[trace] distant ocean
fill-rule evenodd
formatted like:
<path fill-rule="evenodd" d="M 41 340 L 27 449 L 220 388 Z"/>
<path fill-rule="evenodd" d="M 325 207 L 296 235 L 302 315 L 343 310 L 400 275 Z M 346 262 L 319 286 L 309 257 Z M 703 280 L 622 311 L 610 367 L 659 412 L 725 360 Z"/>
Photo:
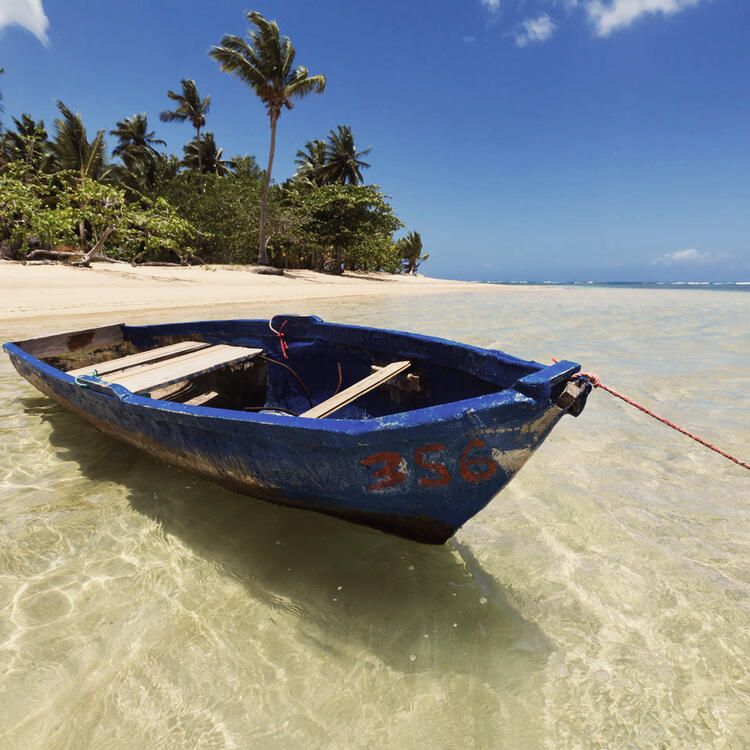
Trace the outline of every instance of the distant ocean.
<path fill-rule="evenodd" d="M 479 282 L 500 285 L 546 285 L 569 286 L 588 286 L 606 288 L 633 289 L 697 289 L 719 291 L 750 291 L 750 281 L 734 282 L 692 281 L 662 282 L 611 282 L 589 281 L 552 281 L 548 280 L 538 281 L 512 280 L 514 281 L 485 281 Z"/>

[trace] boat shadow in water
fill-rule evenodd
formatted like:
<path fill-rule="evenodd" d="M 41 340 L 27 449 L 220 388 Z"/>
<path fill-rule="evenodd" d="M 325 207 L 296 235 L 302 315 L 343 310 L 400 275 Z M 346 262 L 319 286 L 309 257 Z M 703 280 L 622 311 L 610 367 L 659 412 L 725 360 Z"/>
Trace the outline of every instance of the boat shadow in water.
<path fill-rule="evenodd" d="M 403 673 L 431 671 L 464 674 L 507 689 L 543 668 L 556 647 L 535 624 L 524 618 L 514 606 L 512 592 L 488 573 L 466 545 L 453 540 L 442 546 L 423 545 L 311 512 L 293 509 L 238 495 L 164 464 L 91 428 L 87 423 L 43 398 L 22 399 L 25 410 L 41 417 L 51 426 L 50 440 L 59 459 L 74 461 L 89 480 L 116 482 L 126 488 L 129 503 L 138 512 L 158 522 L 168 536 L 175 537 L 202 558 L 216 565 L 221 574 L 239 581 L 250 596 L 267 608 L 267 615 L 281 627 L 296 629 L 294 637 L 345 658 L 385 663 Z"/>

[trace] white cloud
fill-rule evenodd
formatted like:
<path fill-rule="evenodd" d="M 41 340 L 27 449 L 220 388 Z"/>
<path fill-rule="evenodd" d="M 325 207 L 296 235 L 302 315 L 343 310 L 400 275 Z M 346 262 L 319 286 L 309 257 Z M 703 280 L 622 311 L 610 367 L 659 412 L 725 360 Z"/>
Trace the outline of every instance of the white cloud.
<path fill-rule="evenodd" d="M 466 35 L 462 37 L 462 41 L 467 44 L 471 44 L 476 42 L 477 41 L 476 37 L 470 35 Z"/>
<path fill-rule="evenodd" d="M 729 256 L 723 253 L 718 253 L 702 252 L 694 248 L 688 248 L 688 249 L 667 253 L 656 258 L 651 263 L 651 265 L 680 265 L 695 264 L 704 265 L 714 263 L 725 259 Z"/>
<path fill-rule="evenodd" d="M 660 13 L 666 15 L 671 15 L 698 4 L 701 0 L 588 0 L 585 5 L 586 11 L 593 23 L 597 35 L 606 36 L 615 30 L 626 27 L 643 15 Z"/>
<path fill-rule="evenodd" d="M 47 45 L 49 41 L 46 33 L 49 23 L 43 8 L 41 0 L 0 0 L 0 29 L 13 24 L 20 25 L 35 35 L 43 44 Z"/>
<path fill-rule="evenodd" d="M 543 14 L 534 19 L 530 18 L 523 21 L 520 25 L 520 29 L 513 33 L 516 43 L 520 48 L 532 42 L 541 42 L 545 41 L 551 36 L 557 26 L 548 14 Z"/>
<path fill-rule="evenodd" d="M 526 46 L 529 42 L 543 41 L 549 38 L 556 28 L 561 17 L 588 18 L 596 36 L 605 37 L 616 31 L 628 27 L 643 16 L 654 15 L 670 16 L 700 4 L 709 0 L 480 0 L 480 4 L 488 11 L 490 25 L 497 23 L 502 15 L 511 17 L 526 13 L 548 9 L 553 14 L 554 20 L 545 11 L 537 17 L 528 18 L 516 26 L 516 31 L 509 32 L 519 46 Z"/>

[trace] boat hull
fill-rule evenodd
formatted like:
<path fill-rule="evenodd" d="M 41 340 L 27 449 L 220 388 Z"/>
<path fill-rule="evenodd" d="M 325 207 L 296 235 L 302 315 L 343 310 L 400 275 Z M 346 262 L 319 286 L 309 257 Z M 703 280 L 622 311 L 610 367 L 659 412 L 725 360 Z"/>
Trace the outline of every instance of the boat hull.
<path fill-rule="evenodd" d="M 269 434 L 267 426 L 206 416 L 199 425 L 193 416 L 170 410 L 165 415 L 154 409 L 63 382 L 12 358 L 18 372 L 39 390 L 104 432 L 145 452 L 162 461 L 246 495 L 332 515 L 424 543 L 442 544 L 467 520 L 477 513 L 511 480 L 565 412 L 554 404 L 530 414 L 528 404 L 517 404 L 515 409 L 501 408 L 494 414 L 483 412 L 481 420 L 469 413 L 449 424 L 437 424 L 431 429 L 395 427 L 367 436 L 352 435 L 348 440 L 320 434 L 290 441 L 291 436 Z"/>
<path fill-rule="evenodd" d="M 519 380 L 518 387 L 462 401 L 364 420 L 336 419 L 307 419 L 271 414 L 250 414 L 206 407 L 194 407 L 138 396 L 117 385 L 99 389 L 88 387 L 27 353 L 13 343 L 4 346 L 19 374 L 39 390 L 102 431 L 164 462 L 246 495 L 335 516 L 424 543 L 442 544 L 463 524 L 482 509 L 508 483 L 567 411 L 554 403 L 550 387 L 579 369 L 574 363 L 561 363 Z"/>

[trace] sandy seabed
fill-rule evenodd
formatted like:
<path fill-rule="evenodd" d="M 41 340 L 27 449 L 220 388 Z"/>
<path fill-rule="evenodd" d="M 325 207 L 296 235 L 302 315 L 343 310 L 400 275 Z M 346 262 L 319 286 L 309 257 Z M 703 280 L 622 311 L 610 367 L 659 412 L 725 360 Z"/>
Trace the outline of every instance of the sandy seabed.
<path fill-rule="evenodd" d="M 293 303 L 316 299 L 396 295 L 405 300 L 416 294 L 487 289 L 487 285 L 420 276 L 349 272 L 336 276 L 305 270 L 286 271 L 283 276 L 263 275 L 253 272 L 252 267 L 211 265 L 188 267 L 139 267 L 98 263 L 87 269 L 61 265 L 25 266 L 19 263 L 3 262 L 0 266 L 0 321 L 16 322 L 38 318 L 65 318 L 100 313 L 104 316 L 154 310 L 177 310 L 185 308 L 234 306 L 262 302 Z"/>
<path fill-rule="evenodd" d="M 20 378 L 6 356 L 0 356 L 0 742 L 2 750 L 189 748 L 255 748 L 289 750 L 316 748 L 638 748 L 747 750 L 750 731 L 750 510 L 747 471 L 598 390 L 580 417 L 563 419 L 516 478 L 444 546 L 421 545 L 328 517 L 239 496 L 162 463 L 91 428 Z M 304 274 L 270 279 L 239 270 L 138 269 L 133 273 L 0 264 L 3 310 L 24 308 L 26 317 L 0 320 L 0 342 L 124 321 L 133 324 L 314 312 L 325 320 L 439 336 L 546 362 L 554 358 L 576 360 L 611 386 L 744 460 L 750 443 L 750 294 L 724 291 L 461 284 L 416 278 L 385 282 Z M 193 301 L 223 302 L 190 308 L 160 309 Z"/>

